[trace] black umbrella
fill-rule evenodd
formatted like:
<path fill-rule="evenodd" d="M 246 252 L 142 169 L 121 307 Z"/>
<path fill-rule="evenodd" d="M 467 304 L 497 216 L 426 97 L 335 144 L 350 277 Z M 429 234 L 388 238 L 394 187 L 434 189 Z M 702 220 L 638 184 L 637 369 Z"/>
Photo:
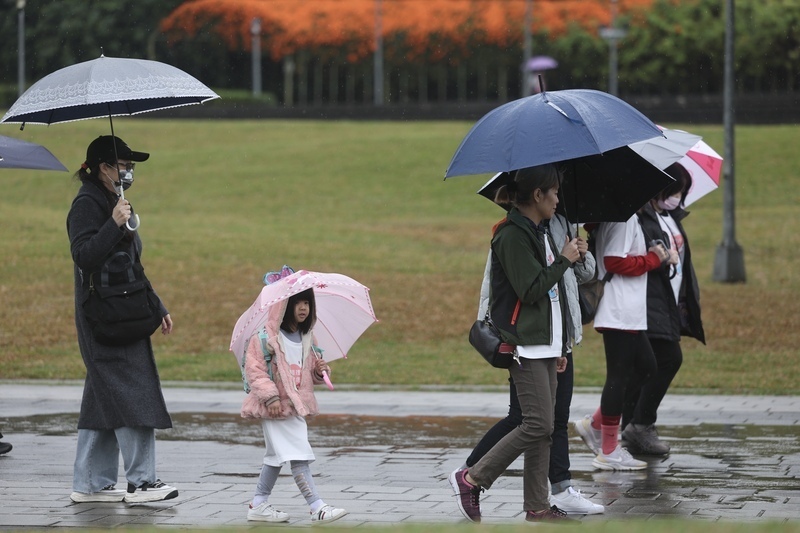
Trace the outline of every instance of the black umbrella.
<path fill-rule="evenodd" d="M 624 222 L 674 179 L 651 164 L 628 147 L 624 146 L 601 154 L 582 157 L 558 163 L 564 169 L 564 177 L 560 187 L 560 201 L 557 211 L 573 223 L 608 222 Z M 513 175 L 513 171 L 498 173 L 477 192 L 483 196 L 493 201 L 497 188 L 508 183 Z"/>

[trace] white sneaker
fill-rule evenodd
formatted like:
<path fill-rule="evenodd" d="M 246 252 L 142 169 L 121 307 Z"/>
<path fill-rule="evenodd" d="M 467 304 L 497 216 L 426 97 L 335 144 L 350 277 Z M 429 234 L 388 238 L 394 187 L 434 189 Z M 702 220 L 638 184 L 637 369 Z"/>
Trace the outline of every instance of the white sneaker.
<path fill-rule="evenodd" d="M 594 454 L 600 454 L 601 450 L 601 444 L 602 434 L 600 430 L 595 429 L 592 427 L 593 417 L 590 415 L 586 415 L 583 419 L 573 422 L 573 425 L 576 431 L 585 443 Z"/>
<path fill-rule="evenodd" d="M 126 491 L 122 489 L 117 489 L 112 485 L 110 485 L 97 492 L 91 493 L 71 492 L 70 499 L 74 502 L 79 503 L 102 502 L 121 502 L 126 495 Z"/>
<path fill-rule="evenodd" d="M 345 510 L 340 508 L 336 508 L 330 505 L 326 504 L 316 513 L 311 513 L 312 522 L 331 522 L 343 517 L 349 513 Z"/>
<path fill-rule="evenodd" d="M 287 522 L 289 519 L 289 514 L 278 510 L 274 508 L 266 502 L 263 502 L 254 508 L 251 504 L 248 510 L 247 517 L 247 521 L 278 522 Z"/>
<path fill-rule="evenodd" d="M 587 515 L 600 514 L 604 513 L 604 506 L 593 503 L 583 496 L 580 491 L 577 491 L 571 486 L 564 491 L 558 494 L 550 494 L 550 506 L 554 505 L 569 514 L 576 514 Z"/>
<path fill-rule="evenodd" d="M 125 503 L 140 503 L 160 501 L 176 498 L 179 494 L 177 489 L 164 483 L 160 479 L 153 483 L 143 483 L 140 487 L 136 487 L 132 484 L 128 482 L 128 488 L 127 493 L 124 497 Z"/>
<path fill-rule="evenodd" d="M 634 459 L 626 449 L 618 445 L 612 453 L 608 454 L 599 453 L 592 463 L 593 466 L 602 470 L 640 470 L 644 469 L 648 466 L 646 462 Z"/>

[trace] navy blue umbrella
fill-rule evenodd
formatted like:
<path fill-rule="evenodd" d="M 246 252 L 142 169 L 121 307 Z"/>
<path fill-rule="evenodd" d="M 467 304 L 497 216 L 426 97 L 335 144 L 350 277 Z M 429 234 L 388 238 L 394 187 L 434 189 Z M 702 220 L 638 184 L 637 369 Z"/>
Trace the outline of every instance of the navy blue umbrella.
<path fill-rule="evenodd" d="M 512 172 L 518 169 L 550 163 L 559 163 L 564 171 L 559 209 L 572 222 L 623 222 L 673 180 L 627 146 L 636 142 L 664 136 L 659 128 L 636 109 L 618 98 L 604 92 L 592 90 L 565 90 L 538 94 L 510 102 L 490 112 L 477 122 L 467 134 L 450 162 L 445 177 L 492 172 L 501 172 L 478 192 L 493 200 L 495 190 L 510 178 Z"/>
<path fill-rule="evenodd" d="M 67 168 L 45 147 L 37 144 L 6 136 L 0 135 L 0 169 L 21 169 L 44 170 L 67 171 Z"/>
<path fill-rule="evenodd" d="M 456 151 L 445 173 L 445 178 L 463 175 L 501 172 L 599 154 L 627 145 L 663 135 L 658 127 L 637 110 L 622 100 L 610 94 L 594 90 L 575 89 L 540 93 L 510 102 L 491 111 L 478 121 L 467 134 Z"/>

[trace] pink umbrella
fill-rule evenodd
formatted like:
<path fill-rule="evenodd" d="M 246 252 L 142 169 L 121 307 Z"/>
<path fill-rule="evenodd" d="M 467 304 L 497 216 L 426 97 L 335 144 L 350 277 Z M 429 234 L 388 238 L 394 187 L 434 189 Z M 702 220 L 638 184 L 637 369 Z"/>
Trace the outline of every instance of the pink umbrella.
<path fill-rule="evenodd" d="M 718 188 L 723 158 L 706 143 L 701 140 L 695 144 L 679 162 L 690 174 L 692 178 L 692 184 L 683 205 L 687 206 L 714 190 Z"/>
<path fill-rule="evenodd" d="M 301 270 L 265 286 L 253 304 L 238 320 L 232 334 L 230 348 L 241 367 L 249 338 L 259 330 L 266 323 L 270 307 L 296 294 L 308 289 L 313 289 L 315 297 L 317 320 L 313 330 L 317 347 L 323 359 L 328 362 L 341 358 L 346 358 L 347 352 L 368 327 L 377 321 L 371 302 L 368 288 L 349 277 L 334 273 L 323 273 Z M 324 379 L 332 391 L 333 387 L 326 374 Z"/>

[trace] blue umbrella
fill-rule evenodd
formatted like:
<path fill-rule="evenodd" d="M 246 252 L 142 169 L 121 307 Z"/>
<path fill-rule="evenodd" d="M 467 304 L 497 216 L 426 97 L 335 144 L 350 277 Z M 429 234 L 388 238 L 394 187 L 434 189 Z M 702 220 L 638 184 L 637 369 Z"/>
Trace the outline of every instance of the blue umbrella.
<path fill-rule="evenodd" d="M 0 169 L 21 169 L 44 170 L 67 171 L 67 169 L 50 151 L 43 146 L 37 144 L 6 136 L 0 135 Z"/>
<path fill-rule="evenodd" d="M 467 134 L 456 151 L 445 173 L 445 178 L 463 175 L 501 172 L 600 154 L 616 148 L 663 135 L 657 126 L 629 104 L 610 94 L 593 90 L 574 89 L 541 93 L 510 102 L 491 111 L 478 121 Z"/>
<path fill-rule="evenodd" d="M 560 189 L 563 199 L 560 209 L 573 222 L 604 222 L 625 221 L 673 179 L 626 146 L 635 142 L 662 136 L 661 130 L 632 106 L 609 94 L 592 90 L 566 90 L 537 94 L 508 103 L 492 111 L 479 120 L 467 134 L 452 159 L 444 177 L 493 172 L 501 172 L 478 192 L 488 197 L 493 197 L 493 191 L 511 177 L 511 172 L 518 169 L 550 163 L 560 163 L 565 175 Z"/>

